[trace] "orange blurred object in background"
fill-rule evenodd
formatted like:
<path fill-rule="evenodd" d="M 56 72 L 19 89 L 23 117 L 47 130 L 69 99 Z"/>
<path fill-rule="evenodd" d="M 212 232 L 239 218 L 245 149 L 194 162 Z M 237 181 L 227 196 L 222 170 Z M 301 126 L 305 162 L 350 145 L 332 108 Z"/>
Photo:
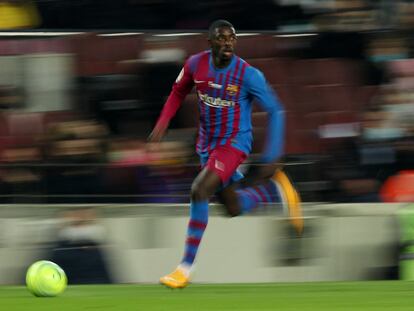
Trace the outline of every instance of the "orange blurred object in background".
<path fill-rule="evenodd" d="M 385 182 L 380 191 L 381 198 L 385 202 L 414 202 L 414 170 L 406 170 L 399 172 L 395 175 L 388 178 Z"/>

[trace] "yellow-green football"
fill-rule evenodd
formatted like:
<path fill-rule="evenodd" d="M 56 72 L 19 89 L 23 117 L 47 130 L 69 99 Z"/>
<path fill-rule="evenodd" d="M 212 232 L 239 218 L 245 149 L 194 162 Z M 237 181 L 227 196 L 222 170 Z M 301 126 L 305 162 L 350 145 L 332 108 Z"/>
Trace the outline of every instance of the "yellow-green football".
<path fill-rule="evenodd" d="M 52 297 L 56 296 L 60 294 L 66 289 L 67 285 L 67 278 L 65 272 L 56 264 L 50 261 L 42 260 L 43 261 L 38 261 L 32 264 L 29 268 L 26 275 L 26 284 L 29 291 L 34 295 L 38 297 Z"/>

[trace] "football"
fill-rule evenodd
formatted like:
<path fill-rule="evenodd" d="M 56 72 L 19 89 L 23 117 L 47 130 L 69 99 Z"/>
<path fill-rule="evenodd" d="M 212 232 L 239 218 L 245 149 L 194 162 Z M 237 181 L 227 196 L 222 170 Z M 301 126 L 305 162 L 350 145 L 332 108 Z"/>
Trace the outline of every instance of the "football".
<path fill-rule="evenodd" d="M 54 263 L 50 261 L 42 260 L 43 261 L 38 261 L 32 264 L 27 271 L 26 276 L 26 284 L 29 291 L 34 295 L 38 297 L 54 297 L 64 292 L 67 286 L 67 279 L 66 275 L 64 271 L 61 267 Z"/>

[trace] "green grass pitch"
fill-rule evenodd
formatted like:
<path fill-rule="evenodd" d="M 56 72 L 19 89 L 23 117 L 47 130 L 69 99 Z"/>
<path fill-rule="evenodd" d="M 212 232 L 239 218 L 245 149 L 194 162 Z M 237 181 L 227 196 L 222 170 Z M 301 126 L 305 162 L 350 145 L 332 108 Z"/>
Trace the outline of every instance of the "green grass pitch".
<path fill-rule="evenodd" d="M 199 285 L 193 284 L 182 290 L 171 290 L 158 285 L 69 286 L 61 296 L 53 298 L 37 298 L 33 296 L 23 287 L 0 286 L 0 309 L 10 311 L 28 310 L 33 311 L 57 310 L 61 311 L 100 310 L 115 310 L 119 311 L 138 310 L 149 311 L 158 310 L 172 311 L 176 310 L 207 311 L 241 310 L 246 311 L 276 310 L 315 311 L 325 310 L 334 311 L 340 310 L 365 311 L 383 311 L 414 310 L 414 282 L 392 281 L 380 281 L 376 282 L 342 282 L 336 283 L 328 282 L 306 283 L 239 284 L 223 285 Z"/>

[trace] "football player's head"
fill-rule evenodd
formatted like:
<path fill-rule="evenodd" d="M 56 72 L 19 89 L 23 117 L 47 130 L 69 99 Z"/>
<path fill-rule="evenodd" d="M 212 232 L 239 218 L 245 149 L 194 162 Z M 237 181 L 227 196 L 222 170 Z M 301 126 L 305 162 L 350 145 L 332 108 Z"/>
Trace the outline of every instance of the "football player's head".
<path fill-rule="evenodd" d="M 221 62 L 227 62 L 232 58 L 237 40 L 235 29 L 231 23 L 225 20 L 217 20 L 211 24 L 209 29 L 208 38 L 212 52 L 214 58 Z"/>

